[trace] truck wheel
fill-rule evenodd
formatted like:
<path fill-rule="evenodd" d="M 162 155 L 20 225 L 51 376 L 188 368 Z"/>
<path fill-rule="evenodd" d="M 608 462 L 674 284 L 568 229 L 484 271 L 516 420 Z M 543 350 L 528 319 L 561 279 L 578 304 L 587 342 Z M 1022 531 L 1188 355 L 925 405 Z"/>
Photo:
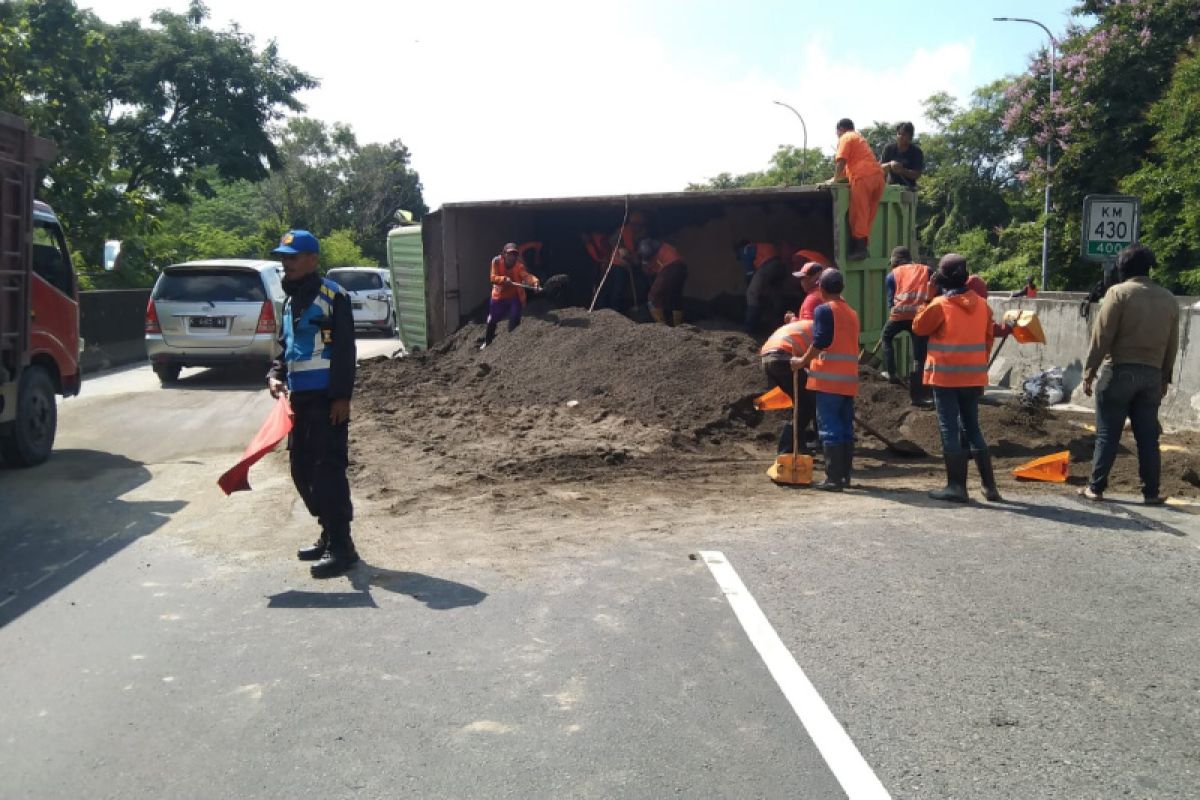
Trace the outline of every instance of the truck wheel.
<path fill-rule="evenodd" d="M 22 467 L 34 466 L 47 460 L 53 447 L 57 422 L 57 407 L 53 382 L 48 372 L 40 366 L 31 366 L 23 373 L 18 393 L 17 415 L 9 432 L 0 438 L 0 451 L 8 465 Z"/>
<path fill-rule="evenodd" d="M 168 385 L 177 381 L 181 371 L 181 366 L 177 364 L 168 364 L 154 365 L 153 370 L 163 386 Z"/>

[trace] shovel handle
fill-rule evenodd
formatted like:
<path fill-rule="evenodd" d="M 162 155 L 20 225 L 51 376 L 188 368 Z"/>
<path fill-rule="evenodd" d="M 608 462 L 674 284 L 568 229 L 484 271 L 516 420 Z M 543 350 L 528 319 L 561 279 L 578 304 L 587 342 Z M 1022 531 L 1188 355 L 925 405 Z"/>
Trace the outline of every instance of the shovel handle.
<path fill-rule="evenodd" d="M 999 353 L 1008 339 L 1010 335 L 1009 333 L 1005 333 L 1001 339 L 1000 343 L 996 347 L 988 363 L 988 368 L 989 370 L 996 359 Z"/>

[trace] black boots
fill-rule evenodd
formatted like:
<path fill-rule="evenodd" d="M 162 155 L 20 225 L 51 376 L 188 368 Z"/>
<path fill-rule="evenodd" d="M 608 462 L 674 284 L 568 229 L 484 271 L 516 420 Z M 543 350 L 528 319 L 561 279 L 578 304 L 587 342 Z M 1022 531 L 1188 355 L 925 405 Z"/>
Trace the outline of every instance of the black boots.
<path fill-rule="evenodd" d="M 868 239 L 864 238 L 856 238 L 852 237 L 850 241 L 850 246 L 847 256 L 848 260 L 855 261 L 864 260 L 869 256 L 868 245 Z"/>
<path fill-rule="evenodd" d="M 967 471 L 971 453 L 965 452 L 950 454 L 944 454 L 945 468 L 947 476 L 947 485 L 942 489 L 929 492 L 928 496 L 933 499 L 952 502 L 965 503 L 969 502 L 969 496 L 966 489 Z"/>
<path fill-rule="evenodd" d="M 1002 498 L 997 488 L 989 450 L 972 452 L 981 480 L 985 499 L 991 502 L 1001 502 Z"/>
<path fill-rule="evenodd" d="M 328 537 L 323 529 L 318 539 L 311 546 L 300 548 L 297 552 L 298 559 L 302 561 L 315 561 L 320 559 L 325 555 L 328 545 Z"/>
<path fill-rule="evenodd" d="M 825 444 L 823 448 L 825 463 L 825 477 L 824 481 L 814 484 L 814 488 L 831 492 L 841 492 L 848 481 L 847 456 L 847 448 L 841 444 Z"/>
<path fill-rule="evenodd" d="M 854 442 L 848 442 L 838 446 L 842 448 L 843 454 L 843 458 L 841 474 L 841 481 L 844 489 L 851 488 L 851 474 L 853 466 L 854 450 Z"/>
<path fill-rule="evenodd" d="M 313 577 L 318 579 L 333 577 L 344 573 L 360 560 L 350 534 L 349 524 L 332 529 L 328 534 L 328 548 L 318 562 L 311 567 L 310 571 Z"/>

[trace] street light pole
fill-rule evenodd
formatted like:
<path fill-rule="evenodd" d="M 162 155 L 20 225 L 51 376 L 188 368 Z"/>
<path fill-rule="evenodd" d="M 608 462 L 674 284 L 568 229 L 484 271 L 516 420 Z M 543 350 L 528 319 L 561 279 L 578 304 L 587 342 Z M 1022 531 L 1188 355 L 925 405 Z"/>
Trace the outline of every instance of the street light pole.
<path fill-rule="evenodd" d="M 799 120 L 802 126 L 803 136 L 800 181 L 802 185 L 806 176 L 805 171 L 805 167 L 807 156 L 807 128 L 804 119 L 796 109 L 785 103 L 778 101 L 772 101 L 777 105 L 784 107 L 791 111 Z"/>
<path fill-rule="evenodd" d="M 1047 170 L 1044 201 L 1044 216 L 1042 258 L 1042 290 L 1047 290 L 1048 272 L 1048 256 L 1049 234 L 1048 230 L 1050 207 L 1052 153 L 1052 144 L 1056 131 L 1052 125 L 1052 113 L 1047 117 L 1047 123 L 1052 128 L 1047 143 L 1047 152 L 1046 156 Z M 1049 107 L 1052 112 L 1054 105 L 1053 97 L 1055 85 L 1056 57 L 1056 40 L 1048 27 L 1036 20 L 1025 18 L 995 17 L 992 21 L 1005 22 L 1018 22 L 1032 24 L 1041 28 L 1049 38 L 1051 45 L 1050 86 Z"/>

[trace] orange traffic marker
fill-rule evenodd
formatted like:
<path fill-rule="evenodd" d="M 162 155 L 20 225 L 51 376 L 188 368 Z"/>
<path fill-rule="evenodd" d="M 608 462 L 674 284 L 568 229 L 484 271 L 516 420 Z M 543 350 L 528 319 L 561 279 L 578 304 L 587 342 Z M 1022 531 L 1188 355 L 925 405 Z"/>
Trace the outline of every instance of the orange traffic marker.
<path fill-rule="evenodd" d="M 782 410 L 791 408 L 792 404 L 791 400 L 787 394 L 782 388 L 776 387 L 758 397 L 754 401 L 754 407 L 760 411 Z"/>
<path fill-rule="evenodd" d="M 1069 474 L 1069 451 L 1064 451 L 1038 458 L 1013 469 L 1013 475 L 1018 478 L 1032 480 L 1050 482 L 1066 482 Z"/>

